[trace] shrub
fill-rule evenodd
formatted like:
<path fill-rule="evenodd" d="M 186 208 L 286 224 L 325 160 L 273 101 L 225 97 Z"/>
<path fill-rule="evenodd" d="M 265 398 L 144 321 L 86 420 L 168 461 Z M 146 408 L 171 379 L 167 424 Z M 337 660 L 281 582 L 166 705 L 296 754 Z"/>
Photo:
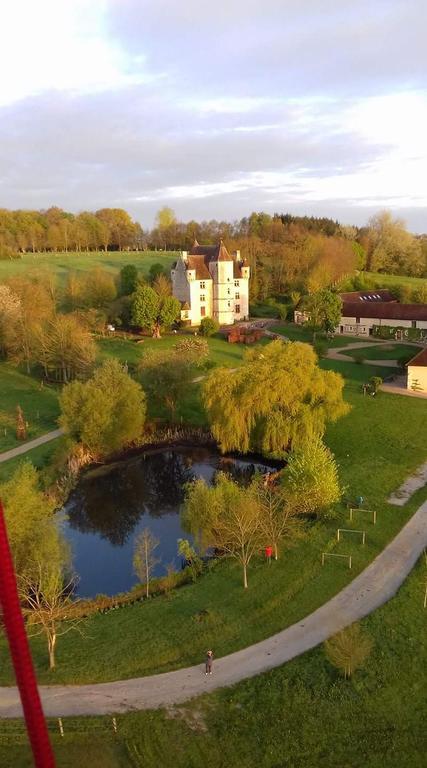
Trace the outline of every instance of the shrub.
<path fill-rule="evenodd" d="M 209 337 L 213 335 L 218 332 L 220 326 L 218 322 L 214 318 L 206 317 L 201 320 L 200 327 L 200 334 L 203 336 Z"/>
<path fill-rule="evenodd" d="M 332 637 L 324 644 L 326 656 L 332 664 L 343 674 L 346 679 L 350 678 L 357 669 L 362 667 L 371 652 L 373 644 L 371 638 L 364 634 L 359 624 L 355 623 L 346 628 Z"/>

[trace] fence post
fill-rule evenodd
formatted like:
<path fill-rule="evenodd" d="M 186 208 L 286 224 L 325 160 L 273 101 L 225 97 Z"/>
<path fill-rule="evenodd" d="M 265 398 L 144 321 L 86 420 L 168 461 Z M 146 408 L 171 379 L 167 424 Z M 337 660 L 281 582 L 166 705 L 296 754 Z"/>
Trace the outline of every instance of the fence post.
<path fill-rule="evenodd" d="M 62 720 L 61 718 L 58 718 L 59 729 L 61 737 L 64 737 L 64 730 Z"/>

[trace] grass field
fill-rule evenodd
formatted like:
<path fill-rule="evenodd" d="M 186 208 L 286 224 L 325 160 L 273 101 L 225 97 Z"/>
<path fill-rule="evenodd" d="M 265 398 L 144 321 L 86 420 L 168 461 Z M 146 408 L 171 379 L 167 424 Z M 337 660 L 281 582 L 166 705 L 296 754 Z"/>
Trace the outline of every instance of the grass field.
<path fill-rule="evenodd" d="M 172 263 L 177 259 L 177 254 L 173 252 L 152 251 L 136 252 L 100 252 L 50 253 L 22 254 L 22 259 L 11 261 L 0 261 L 0 282 L 6 277 L 13 275 L 24 275 L 39 269 L 52 270 L 58 277 L 61 282 L 65 280 L 66 275 L 70 272 L 83 272 L 98 266 L 112 273 L 117 273 L 125 264 L 134 264 L 142 274 L 148 274 L 151 265 L 155 263 L 161 263 L 166 271 L 170 270 Z"/>
<path fill-rule="evenodd" d="M 366 277 L 366 279 L 371 280 L 378 284 L 378 287 L 382 287 L 386 288 L 392 285 L 403 285 L 415 288 L 427 286 L 427 278 L 414 277 L 402 275 L 387 274 L 371 272 L 359 272 L 361 278 Z"/>
<path fill-rule="evenodd" d="M 45 386 L 41 389 L 40 380 L 23 373 L 10 364 L 3 362 L 0 365 L 0 452 L 13 448 L 22 443 L 16 439 L 16 408 L 19 404 L 23 410 L 25 419 L 28 423 L 27 438 L 29 440 L 58 427 L 56 421 L 59 415 L 58 390 L 55 386 Z"/>
<path fill-rule="evenodd" d="M 398 360 L 405 356 L 414 356 L 420 351 L 421 347 L 402 344 L 383 344 L 377 345 L 373 344 L 363 348 L 350 350 L 343 350 L 342 353 L 347 356 L 367 360 L 390 360 L 388 359 Z"/>
<path fill-rule="evenodd" d="M 57 720 L 49 720 L 49 726 L 58 763 L 63 768 L 89 765 L 95 768 L 270 768 L 391 768 L 425 768 L 425 670 L 427 666 L 426 612 L 422 607 L 425 566 L 420 562 L 398 593 L 390 602 L 362 621 L 362 627 L 374 642 L 373 650 L 365 668 L 357 672 L 352 680 L 346 681 L 329 665 L 321 646 L 273 671 L 167 711 L 149 711 L 117 716 L 118 734 L 114 735 L 110 717 L 64 719 L 65 737 L 59 737 Z M 30 768 L 32 764 L 22 721 L 3 721 L 0 725 L 0 762 L 3 768 Z"/>
<path fill-rule="evenodd" d="M 281 322 L 272 326 L 270 330 L 277 333 L 285 336 L 291 341 L 299 341 L 309 343 L 313 343 L 313 332 L 306 326 L 300 325 L 293 323 L 287 323 Z M 322 334 L 318 334 L 317 339 L 323 343 L 327 344 L 328 348 L 344 347 L 348 344 L 358 341 L 357 337 L 353 336 L 337 335 L 331 339 L 326 339 Z M 368 342 L 373 341 L 369 336 L 366 340 Z"/>
<path fill-rule="evenodd" d="M 312 526 L 305 540 L 294 549 L 288 551 L 267 571 L 263 560 L 255 561 L 250 569 L 248 592 L 242 590 L 240 569 L 230 562 L 221 563 L 195 584 L 184 587 L 168 598 L 160 598 L 107 614 L 95 616 L 86 623 L 86 639 L 70 634 L 61 639 L 58 648 L 58 669 L 54 674 L 46 672 L 46 651 L 40 639 L 33 639 L 34 658 L 41 680 L 48 682 L 98 681 L 158 672 L 197 662 L 202 657 L 206 644 L 213 644 L 219 656 L 261 639 L 299 619 L 323 603 L 366 566 L 400 528 L 427 495 L 427 489 L 420 491 L 402 510 L 387 506 L 386 499 L 405 477 L 424 461 L 426 454 L 427 410 L 423 401 L 383 394 L 376 398 L 364 398 L 360 391 L 360 384 L 374 374 L 382 375 L 384 369 L 322 359 L 322 368 L 338 370 L 346 377 L 346 396 L 354 408 L 347 416 L 328 429 L 326 438 L 339 463 L 341 481 L 346 487 L 346 497 L 352 499 L 361 494 L 369 507 L 378 510 L 378 524 L 374 527 L 366 520 L 356 521 L 354 526 L 359 527 L 362 522 L 367 531 L 367 544 L 363 549 L 355 544 L 350 545 L 355 564 L 351 573 L 338 562 L 321 569 L 320 553 L 326 548 L 345 553 L 349 550 L 349 542 L 335 543 L 336 528 L 348 518 L 344 506 L 338 520 Z M 0 682 L 9 683 L 12 677 L 3 641 L 0 645 Z M 203 611 L 207 611 L 202 622 L 198 618 Z M 194 400 L 195 413 L 200 408 Z"/>

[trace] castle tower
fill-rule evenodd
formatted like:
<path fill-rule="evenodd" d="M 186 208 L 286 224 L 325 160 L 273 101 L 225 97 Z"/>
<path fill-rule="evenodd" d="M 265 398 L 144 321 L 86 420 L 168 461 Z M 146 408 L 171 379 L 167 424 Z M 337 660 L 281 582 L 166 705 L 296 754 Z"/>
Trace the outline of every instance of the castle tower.
<path fill-rule="evenodd" d="M 209 270 L 213 278 L 213 317 L 221 324 L 232 324 L 234 321 L 234 293 L 233 289 L 234 285 L 233 281 L 234 277 L 234 259 L 229 254 L 222 240 L 221 240 L 216 254 L 211 260 L 209 266 Z"/>

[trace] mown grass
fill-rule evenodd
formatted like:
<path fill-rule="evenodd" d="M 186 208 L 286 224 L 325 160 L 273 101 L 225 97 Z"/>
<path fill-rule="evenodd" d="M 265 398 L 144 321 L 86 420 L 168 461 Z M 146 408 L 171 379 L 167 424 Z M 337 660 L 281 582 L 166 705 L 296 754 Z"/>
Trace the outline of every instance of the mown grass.
<path fill-rule="evenodd" d="M 291 341 L 299 341 L 309 343 L 313 343 L 313 332 L 306 326 L 293 323 L 281 323 L 272 325 L 270 330 L 276 333 L 284 335 Z M 354 336 L 336 335 L 333 339 L 326 339 L 323 334 L 317 334 L 317 339 L 326 344 L 328 348 L 342 347 L 360 340 Z M 372 340 L 369 336 L 365 341 L 369 342 Z"/>
<path fill-rule="evenodd" d="M 40 380 L 24 373 L 10 364 L 3 362 L 0 365 L 0 452 L 13 448 L 23 443 L 16 439 L 16 408 L 19 404 L 23 410 L 25 420 L 28 422 L 27 433 L 27 439 L 30 440 L 56 428 L 59 413 L 58 390 L 55 386 L 41 386 Z"/>
<path fill-rule="evenodd" d="M 250 567 L 248 591 L 242 589 L 240 568 L 230 561 L 219 564 L 195 584 L 184 587 L 168 598 L 158 598 L 107 614 L 93 617 L 85 625 L 86 639 L 70 633 L 61 639 L 58 648 L 58 670 L 48 674 L 45 646 L 39 638 L 32 641 L 35 662 L 40 679 L 45 682 L 84 682 L 123 678 L 168 670 L 200 661 L 207 645 L 213 645 L 220 656 L 259 640 L 300 619 L 326 601 L 367 565 L 398 531 L 427 495 L 427 488 L 417 493 L 404 508 L 391 507 L 386 502 L 388 495 L 426 459 L 427 410 L 423 401 L 380 393 L 377 398 L 365 398 L 360 391 L 360 383 L 375 372 L 381 374 L 383 368 L 322 360 L 322 368 L 340 370 L 346 375 L 346 396 L 353 407 L 349 414 L 327 430 L 326 440 L 336 456 L 346 499 L 352 500 L 361 495 L 365 497 L 367 507 L 378 511 L 378 522 L 375 527 L 365 518 L 355 520 L 353 526 L 367 531 L 367 546 L 361 547 L 354 541 L 336 542 L 336 527 L 349 527 L 347 510 L 343 507 L 337 520 L 311 525 L 306 540 L 285 553 L 268 569 L 261 557 Z M 324 549 L 353 554 L 353 571 L 348 571 L 342 561 L 331 562 L 321 568 L 320 555 Z M 0 645 L 0 682 L 10 683 L 12 678 L 5 645 L 3 640 Z"/>
<path fill-rule="evenodd" d="M 95 267 L 100 267 L 113 274 L 118 272 L 125 265 L 133 263 L 142 274 L 148 274 L 150 267 L 155 263 L 161 263 L 168 273 L 178 254 L 174 252 L 149 251 L 127 252 L 113 252 L 93 251 L 95 252 L 43 253 L 26 253 L 18 260 L 0 261 L 0 280 L 12 275 L 24 275 L 41 269 L 52 271 L 58 276 L 60 282 L 64 282 L 68 272 L 84 272 Z"/>
<path fill-rule="evenodd" d="M 270 672 L 166 711 L 137 712 L 117 716 L 118 734 L 113 734 L 111 717 L 69 718 L 63 720 L 65 736 L 60 738 L 57 720 L 49 720 L 49 726 L 58 763 L 64 768 L 86 765 L 105 768 L 202 768 L 317 768 L 322 765 L 333 768 L 425 768 L 425 670 L 427 666 L 426 612 L 422 607 L 425 566 L 420 562 L 393 599 L 360 623 L 373 642 L 373 649 L 364 669 L 357 672 L 352 680 L 346 682 L 330 665 L 321 646 Z M 3 721 L 0 726 L 0 761 L 3 768 L 29 768 L 32 764 L 22 721 Z"/>
<path fill-rule="evenodd" d="M 420 347 L 402 344 L 382 344 L 378 345 L 370 345 L 364 348 L 348 350 L 343 350 L 342 354 L 352 357 L 369 360 L 398 360 L 404 356 L 414 356 L 419 352 Z"/>
<path fill-rule="evenodd" d="M 386 288 L 390 286 L 395 286 L 402 285 L 409 286 L 413 288 L 419 288 L 427 285 L 427 279 L 425 278 L 402 275 L 384 274 L 382 273 L 370 272 L 365 271 L 360 273 L 361 277 L 374 282 L 382 287 Z"/>

